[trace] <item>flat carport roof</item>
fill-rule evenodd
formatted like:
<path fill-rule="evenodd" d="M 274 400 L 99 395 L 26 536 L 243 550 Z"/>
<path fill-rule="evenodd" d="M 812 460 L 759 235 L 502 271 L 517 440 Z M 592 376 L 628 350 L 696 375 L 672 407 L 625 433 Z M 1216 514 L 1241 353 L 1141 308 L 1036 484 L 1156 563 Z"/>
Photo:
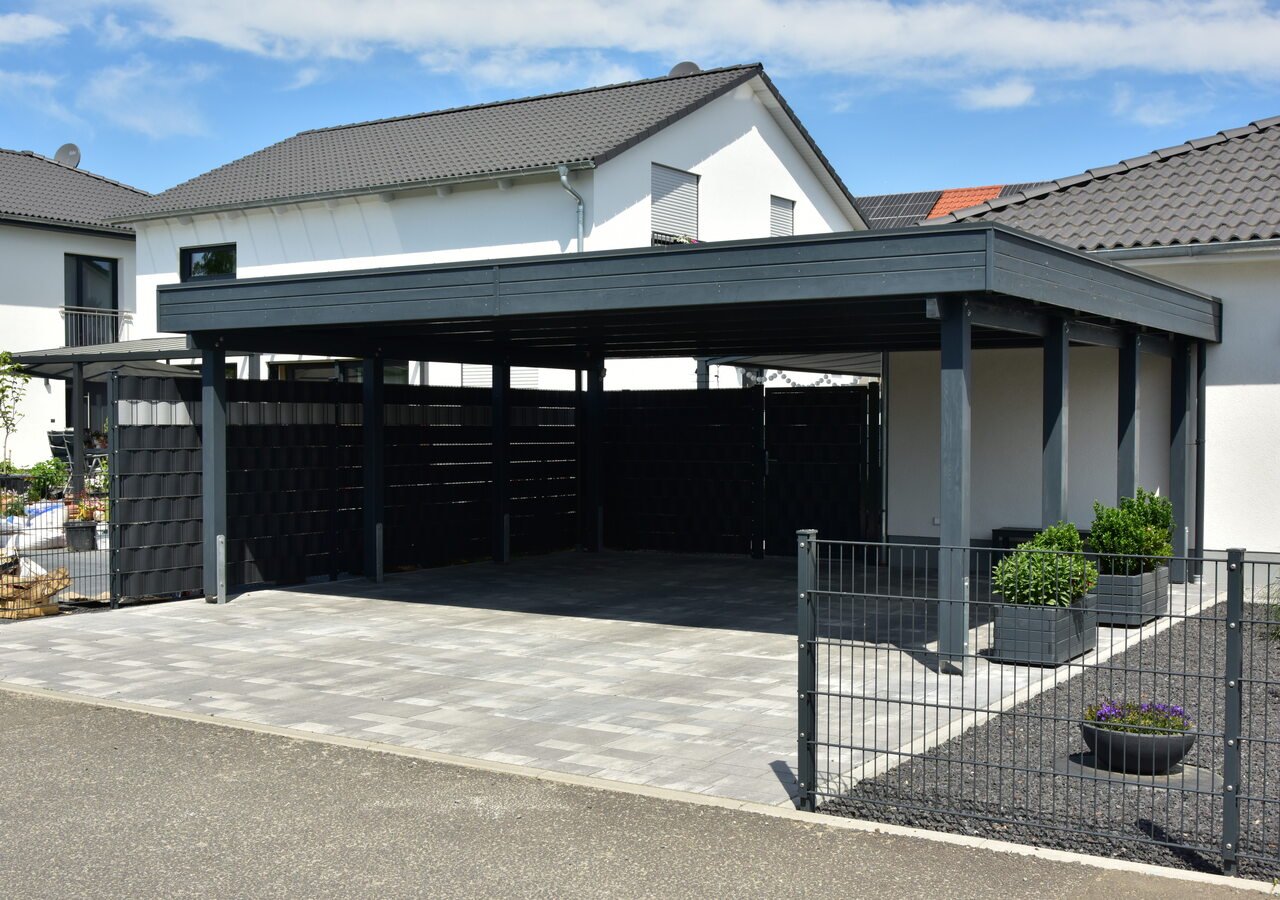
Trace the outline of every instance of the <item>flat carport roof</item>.
<path fill-rule="evenodd" d="M 165 285 L 158 288 L 159 329 L 247 350 L 487 362 L 500 355 L 515 364 L 585 368 L 588 357 L 720 356 L 837 353 L 938 348 L 941 331 L 937 301 L 958 297 L 968 300 L 974 346 L 1038 345 L 1054 318 L 1071 320 L 1071 342 L 1120 347 L 1125 331 L 1207 342 L 1221 339 L 1221 304 L 1213 298 L 999 225 L 964 224 L 879 232 L 861 232 L 274 277 Z"/>
<path fill-rule="evenodd" d="M 158 288 L 158 325 L 164 331 L 187 333 L 203 351 L 204 584 L 209 597 L 224 597 L 217 546 L 226 532 L 225 349 L 363 356 L 364 538 L 367 575 L 381 578 L 383 360 L 396 358 L 493 364 L 494 558 L 504 559 L 510 365 L 587 369 L 585 490 L 580 510 L 589 547 L 600 545 L 599 452 L 603 402 L 603 363 L 606 358 L 758 356 L 940 349 L 940 544 L 966 549 L 970 535 L 971 360 L 974 347 L 1043 346 L 1043 518 L 1045 525 L 1067 518 L 1068 348 L 1075 343 L 1119 349 L 1118 485 L 1129 496 L 1136 485 L 1139 351 L 1163 353 L 1171 361 L 1171 495 L 1177 522 L 1191 522 L 1189 455 L 1198 345 L 1220 341 L 1222 307 L 1218 300 L 1001 225 L 963 224 L 876 232 L 849 233 L 169 285 Z M 943 658 L 965 656 L 968 631 L 963 602 L 941 609 L 940 645 Z M 946 553 L 939 574 L 939 597 L 960 601 L 969 565 Z M 1187 556 L 1186 530 L 1175 533 L 1175 556 Z"/>

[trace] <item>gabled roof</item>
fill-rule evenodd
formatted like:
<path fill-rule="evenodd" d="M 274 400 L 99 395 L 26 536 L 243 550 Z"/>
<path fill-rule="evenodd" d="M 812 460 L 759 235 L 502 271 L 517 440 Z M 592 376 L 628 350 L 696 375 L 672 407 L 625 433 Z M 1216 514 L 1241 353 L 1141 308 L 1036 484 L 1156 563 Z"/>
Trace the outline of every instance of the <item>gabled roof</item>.
<path fill-rule="evenodd" d="M 1038 183 L 1025 183 L 878 195 L 857 197 L 858 205 L 870 228 L 881 229 L 908 227 L 996 197 L 1007 196 L 1033 186 Z"/>
<path fill-rule="evenodd" d="M 1280 238 L 1280 116 L 1276 116 L 1066 178 L 987 201 L 938 219 L 939 223 L 973 220 L 1011 225 L 1083 250 L 1123 249 L 1217 243 Z"/>
<path fill-rule="evenodd" d="M 852 212 L 857 207 L 838 177 L 757 63 L 579 90 L 306 131 L 176 186 L 142 202 L 116 208 L 116 219 L 123 221 L 369 193 L 554 170 L 558 165 L 588 169 L 603 163 L 738 86 L 759 77 L 771 93 L 797 141 L 827 177 L 828 189 L 844 195 Z"/>
<path fill-rule="evenodd" d="M 32 152 L 0 149 L 0 219 L 88 228 L 126 234 L 132 234 L 132 228 L 108 223 L 109 214 L 126 204 L 135 203 L 148 196 L 145 192 L 81 169 L 74 168 Z"/>

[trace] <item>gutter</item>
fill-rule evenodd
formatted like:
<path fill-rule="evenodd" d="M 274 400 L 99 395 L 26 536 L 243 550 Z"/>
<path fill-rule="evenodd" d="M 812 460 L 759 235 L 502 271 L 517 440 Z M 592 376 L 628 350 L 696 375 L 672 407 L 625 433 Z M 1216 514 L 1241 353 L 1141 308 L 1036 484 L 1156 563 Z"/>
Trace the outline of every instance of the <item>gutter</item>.
<path fill-rule="evenodd" d="M 575 190 L 569 183 L 569 167 L 563 165 L 558 168 L 557 172 L 562 188 L 576 199 L 577 209 L 577 252 L 582 253 L 584 249 L 584 201 L 580 193 Z"/>
<path fill-rule="evenodd" d="M 118 224 L 229 212 L 242 212 L 252 209 L 267 209 L 278 206 L 368 196 L 465 184 L 492 182 L 508 179 L 545 175 L 556 177 L 562 167 L 571 171 L 590 170 L 596 167 L 594 161 L 588 161 L 501 171 L 475 175 L 456 176 L 343 190 L 212 205 L 109 217 L 105 221 Z"/>
<path fill-rule="evenodd" d="M 1280 239 L 1259 239 L 1244 241 L 1231 241 L 1207 244 L 1197 244 L 1135 248 L 1104 249 L 1087 251 L 1090 256 L 1094 255 L 1114 260 L 1152 258 L 1183 258 L 1241 253 L 1262 252 L 1272 250 L 1280 250 Z"/>

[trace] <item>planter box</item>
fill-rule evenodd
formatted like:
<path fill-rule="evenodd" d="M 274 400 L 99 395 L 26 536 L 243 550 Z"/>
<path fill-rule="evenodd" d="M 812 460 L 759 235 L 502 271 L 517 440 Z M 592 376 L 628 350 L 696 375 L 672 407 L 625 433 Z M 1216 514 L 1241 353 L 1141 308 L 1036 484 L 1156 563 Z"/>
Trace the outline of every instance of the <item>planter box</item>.
<path fill-rule="evenodd" d="M 1167 613 L 1169 608 L 1168 567 L 1159 567 L 1156 571 L 1132 575 L 1099 575 L 1096 589 L 1098 617 L 1098 624 L 1118 626 L 1136 626 L 1144 624 Z"/>
<path fill-rule="evenodd" d="M 1147 734 L 1124 732 L 1097 727 L 1089 723 L 1082 723 L 1082 731 L 1085 742 L 1093 754 L 1098 768 L 1118 772 L 1141 775 L 1164 775 L 1175 767 L 1191 749 L 1195 741 L 1195 734 L 1190 732 L 1171 734 Z"/>
<path fill-rule="evenodd" d="M 97 523 L 93 521 L 72 521 L 65 524 L 66 541 L 68 549 L 74 552 L 92 551 L 97 549 L 96 539 Z"/>
<path fill-rule="evenodd" d="M 1059 665 L 1093 649 L 1097 642 L 1097 616 L 1095 595 L 1089 594 L 1070 607 L 1055 607 L 1004 603 L 996 607 L 993 644 L 990 656 L 997 661 L 1053 666 Z"/>

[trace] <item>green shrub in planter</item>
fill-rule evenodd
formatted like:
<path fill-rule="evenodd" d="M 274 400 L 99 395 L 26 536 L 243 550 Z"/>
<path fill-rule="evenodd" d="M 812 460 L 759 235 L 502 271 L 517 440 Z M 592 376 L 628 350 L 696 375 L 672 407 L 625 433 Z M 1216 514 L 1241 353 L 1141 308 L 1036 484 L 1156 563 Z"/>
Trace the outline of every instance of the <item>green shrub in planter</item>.
<path fill-rule="evenodd" d="M 50 497 L 54 491 L 62 487 L 67 482 L 69 471 L 67 464 L 61 460 L 52 458 L 31 466 L 28 473 L 29 491 L 29 499 L 36 501 Z"/>
<path fill-rule="evenodd" d="M 1090 547 L 1099 554 L 1098 569 L 1104 575 L 1134 575 L 1154 571 L 1167 563 L 1173 552 L 1171 541 L 1173 522 L 1171 501 L 1138 487 L 1134 498 L 1122 498 L 1118 509 L 1094 502 L 1094 518 L 1090 533 Z"/>
<path fill-rule="evenodd" d="M 1073 523 L 1060 522 L 1043 530 L 1030 541 L 1022 544 L 1000 561 L 993 571 L 993 592 L 1001 596 L 1006 603 L 1046 606 L 1068 606 L 1086 596 L 1096 584 L 1098 571 L 1094 564 L 1084 557 L 1082 541 Z"/>

